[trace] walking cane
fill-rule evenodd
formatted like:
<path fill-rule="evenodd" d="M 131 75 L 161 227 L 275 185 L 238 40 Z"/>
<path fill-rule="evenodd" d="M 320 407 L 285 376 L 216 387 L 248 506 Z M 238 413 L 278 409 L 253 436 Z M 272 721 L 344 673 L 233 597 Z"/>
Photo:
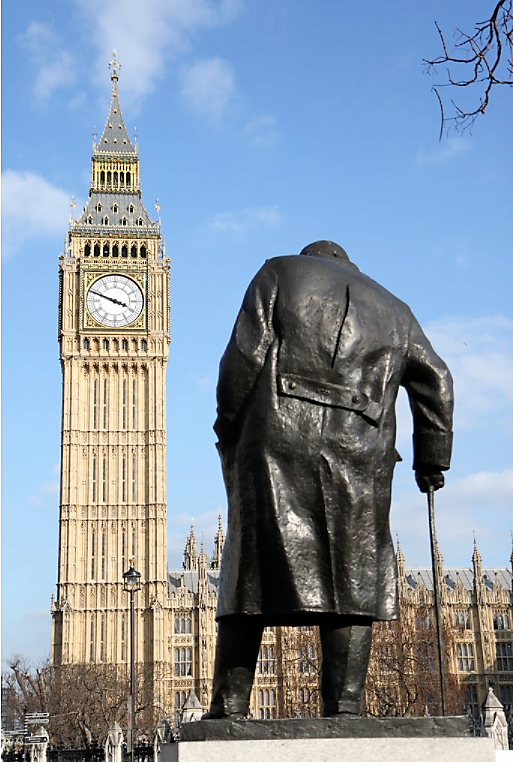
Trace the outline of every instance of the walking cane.
<path fill-rule="evenodd" d="M 434 510 L 434 487 L 429 485 L 428 494 L 428 500 L 429 522 L 431 553 L 433 578 L 434 598 L 434 603 L 436 623 L 439 663 L 440 685 L 442 716 L 446 716 L 445 686 L 443 656 L 443 637 L 439 595 L 441 581 L 439 578 L 438 569 L 435 556 L 436 536 Z"/>

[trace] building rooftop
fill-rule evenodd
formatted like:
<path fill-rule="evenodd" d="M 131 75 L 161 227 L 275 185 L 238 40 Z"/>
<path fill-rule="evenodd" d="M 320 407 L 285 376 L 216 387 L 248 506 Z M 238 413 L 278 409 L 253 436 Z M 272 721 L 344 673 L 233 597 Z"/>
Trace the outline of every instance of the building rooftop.
<path fill-rule="evenodd" d="M 198 592 L 199 571 L 195 570 L 174 570 L 168 572 L 168 591 L 169 595 L 176 594 L 180 588 L 184 588 L 189 592 L 194 594 Z M 208 593 L 217 592 L 219 585 L 219 569 L 207 569 Z"/>
<path fill-rule="evenodd" d="M 472 568 L 448 568 L 444 567 L 444 577 L 447 586 L 450 590 L 454 589 L 459 581 L 467 591 L 472 591 L 474 587 L 474 577 Z M 495 583 L 499 583 L 504 589 L 508 590 L 512 589 L 513 576 L 510 570 L 502 568 L 488 568 L 482 570 L 482 575 L 485 586 L 489 589 L 493 589 Z M 431 569 L 421 568 L 409 568 L 405 570 L 405 576 L 407 584 L 413 589 L 421 582 L 429 590 L 433 590 L 433 577 Z"/>

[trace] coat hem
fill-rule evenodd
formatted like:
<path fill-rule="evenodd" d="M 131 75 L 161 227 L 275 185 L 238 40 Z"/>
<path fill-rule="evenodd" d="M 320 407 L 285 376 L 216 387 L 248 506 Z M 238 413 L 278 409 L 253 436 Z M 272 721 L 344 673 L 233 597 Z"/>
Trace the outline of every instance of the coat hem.
<path fill-rule="evenodd" d="M 325 620 L 340 617 L 344 617 L 369 619 L 373 621 L 390 621 L 399 619 L 399 611 L 388 614 L 350 609 L 346 610 L 330 610 L 310 609 L 308 610 L 302 609 L 285 613 L 282 611 L 278 613 L 270 612 L 265 613 L 257 611 L 235 611 L 216 614 L 216 621 L 226 617 L 237 616 L 246 616 L 260 620 L 263 626 L 297 626 L 309 624 L 316 625 Z"/>

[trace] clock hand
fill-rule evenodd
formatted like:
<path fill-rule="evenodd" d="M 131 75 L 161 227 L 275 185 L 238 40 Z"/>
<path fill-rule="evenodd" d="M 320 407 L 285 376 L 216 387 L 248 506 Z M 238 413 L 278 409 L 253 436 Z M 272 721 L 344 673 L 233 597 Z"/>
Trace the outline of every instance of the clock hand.
<path fill-rule="evenodd" d="M 128 305 L 114 298 L 105 295 L 90 289 L 90 293 L 92 293 L 108 300 L 114 303 L 115 304 L 122 306 L 126 308 Z"/>

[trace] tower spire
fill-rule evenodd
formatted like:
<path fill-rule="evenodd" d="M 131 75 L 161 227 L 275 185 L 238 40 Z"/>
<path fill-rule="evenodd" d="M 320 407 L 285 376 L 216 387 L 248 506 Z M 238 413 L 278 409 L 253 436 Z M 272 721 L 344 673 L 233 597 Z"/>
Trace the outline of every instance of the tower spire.
<path fill-rule="evenodd" d="M 112 83 L 111 100 L 109 112 L 105 126 L 99 142 L 95 147 L 97 152 L 116 155 L 121 154 L 134 154 L 138 152 L 131 142 L 124 124 L 123 118 L 119 103 L 118 85 L 120 64 L 117 59 L 116 50 L 113 50 L 113 60 L 108 64 L 111 71 L 111 79 Z"/>

